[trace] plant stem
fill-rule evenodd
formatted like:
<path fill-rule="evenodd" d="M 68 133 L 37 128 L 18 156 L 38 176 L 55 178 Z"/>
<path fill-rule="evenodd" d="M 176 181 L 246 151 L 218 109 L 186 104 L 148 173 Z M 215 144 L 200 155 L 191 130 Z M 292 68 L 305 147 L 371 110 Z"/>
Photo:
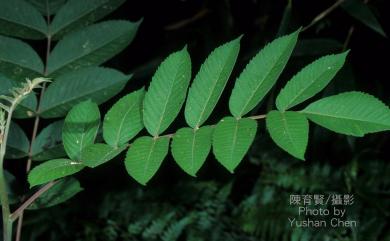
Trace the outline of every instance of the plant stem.
<path fill-rule="evenodd" d="M 32 158 L 32 147 L 34 142 L 36 138 L 40 120 L 39 114 L 40 108 L 46 87 L 46 83 L 44 83 L 40 92 L 40 95 L 38 105 L 36 112 L 37 114 L 34 121 L 34 125 L 31 140 L 30 142 L 28 158 L 26 166 L 27 175 L 31 168 Z M 31 201 L 33 201 L 52 186 L 56 183 L 52 182 L 54 183 L 46 188 L 48 189 L 43 189 L 43 188 L 37 192 L 25 202 L 14 212 L 14 215 L 17 211 L 18 216 L 12 220 L 14 220 L 18 217 L 18 221 L 15 241 L 20 241 L 21 239 L 22 226 L 23 222 L 24 209 L 28 207 L 32 202 L 25 206 L 25 205 L 32 197 L 36 197 Z M 47 23 L 48 29 L 47 40 L 45 60 L 44 75 L 46 78 L 47 74 L 47 68 L 51 47 L 51 41 L 52 39 L 50 31 L 50 26 L 51 20 L 50 13 L 49 2 L 50 1 L 46 0 L 46 5 Z M 43 190 L 43 192 L 39 192 Z M 47 185 L 43 186 L 46 187 Z"/>
<path fill-rule="evenodd" d="M 12 223 L 10 220 L 10 209 L 8 196 L 8 192 L 6 184 L 6 181 L 4 173 L 4 158 L 6 150 L 8 135 L 14 106 L 11 106 L 7 115 L 7 119 L 6 126 L 4 132 L 4 134 L 0 148 L 0 197 L 2 208 L 3 231 L 3 240 L 6 241 L 11 241 L 12 239 Z"/>
<path fill-rule="evenodd" d="M 15 221 L 15 220 L 23 215 L 24 210 L 28 207 L 38 198 L 45 192 L 48 190 L 58 182 L 59 181 L 53 181 L 51 182 L 50 182 L 45 185 L 36 192 L 29 198 L 16 210 L 11 214 L 9 218 L 11 221 Z"/>
<path fill-rule="evenodd" d="M 316 24 L 318 22 L 324 18 L 340 6 L 345 0 L 338 0 L 331 6 L 319 14 L 306 26 L 301 30 L 304 31 L 305 31 Z"/>

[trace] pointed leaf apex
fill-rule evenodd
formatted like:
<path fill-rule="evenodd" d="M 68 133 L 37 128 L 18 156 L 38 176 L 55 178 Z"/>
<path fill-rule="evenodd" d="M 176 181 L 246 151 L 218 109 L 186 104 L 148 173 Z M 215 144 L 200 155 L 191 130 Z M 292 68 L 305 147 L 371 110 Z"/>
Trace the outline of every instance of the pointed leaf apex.
<path fill-rule="evenodd" d="M 240 42 L 241 40 L 244 36 L 244 34 L 242 34 L 238 36 L 234 41 L 236 41 Z"/>

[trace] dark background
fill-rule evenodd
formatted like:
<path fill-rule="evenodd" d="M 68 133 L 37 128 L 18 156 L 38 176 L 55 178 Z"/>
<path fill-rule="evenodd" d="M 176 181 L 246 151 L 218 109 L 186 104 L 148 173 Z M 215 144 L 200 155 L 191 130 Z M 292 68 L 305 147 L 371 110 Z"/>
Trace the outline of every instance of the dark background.
<path fill-rule="evenodd" d="M 295 168 L 299 169 L 304 184 L 310 186 L 310 178 L 321 183 L 322 187 L 316 190 L 321 193 L 346 192 L 356 193 L 354 188 L 347 191 L 344 176 L 335 178 L 330 174 L 311 177 L 312 166 L 329 166 L 330 171 L 349 170 L 354 162 L 362 163 L 357 175 L 376 176 L 378 185 L 383 187 L 382 180 L 389 182 L 389 177 L 379 172 L 388 167 L 389 155 L 389 134 L 381 133 L 358 139 L 342 136 L 312 125 L 306 162 L 296 162 L 273 144 L 264 128 L 264 124 L 260 122 L 258 136 L 249 154 L 232 175 L 219 165 L 211 154 L 195 180 L 182 172 L 169 155 L 157 174 L 146 187 L 142 187 L 129 177 L 125 170 L 122 156 L 98 168 L 85 170 L 77 176 L 85 190 L 66 203 L 40 212 L 27 212 L 26 217 L 25 240 L 58 240 L 149 240 L 145 239 L 127 239 L 120 235 L 126 230 L 118 215 L 125 215 L 126 208 L 109 218 L 118 225 L 116 238 L 110 239 L 104 236 L 108 231 L 102 231 L 110 225 L 107 218 L 99 216 L 104 200 L 109 196 L 119 196 L 126 192 L 132 195 L 143 193 L 147 199 L 121 200 L 124 206 L 139 205 L 151 203 L 158 206 L 168 202 L 171 208 L 183 208 L 189 212 L 192 204 L 182 205 L 180 196 L 192 196 L 191 192 L 181 192 L 177 185 L 196 185 L 200 183 L 214 182 L 219 188 L 231 182 L 233 186 L 227 201 L 232 207 L 237 206 L 247 197 L 254 194 L 253 190 L 268 170 L 293 163 Z M 334 1 L 293 0 L 291 19 L 283 23 L 287 26 L 284 30 L 280 28 L 287 1 L 279 0 L 171 0 L 167 1 L 128 1 L 105 19 L 143 20 L 135 40 L 128 48 L 104 65 L 135 74 L 121 94 L 102 105 L 102 114 L 122 96 L 149 84 L 151 77 L 159 64 L 167 55 L 187 44 L 192 59 L 194 76 L 207 55 L 216 47 L 243 34 L 240 55 L 230 81 L 220 102 L 206 124 L 213 124 L 228 113 L 227 102 L 235 79 L 249 60 L 268 42 L 280 35 L 284 35 L 310 23 L 314 17 L 332 5 Z M 313 26 L 300 34 L 300 42 L 274 90 L 252 114 L 263 114 L 272 107 L 273 99 L 285 82 L 302 67 L 322 55 L 341 52 L 352 26 L 354 30 L 346 49 L 351 49 L 346 65 L 327 89 L 314 98 L 325 96 L 349 90 L 363 91 L 375 95 L 388 105 L 390 101 L 388 73 L 390 50 L 389 39 L 380 35 L 350 16 L 340 7 Z M 374 202 L 389 204 L 388 192 L 368 202 L 356 194 L 356 201 L 365 208 L 375 210 L 366 217 L 384 214 L 380 222 L 383 228 L 375 239 L 385 240 L 388 236 L 389 223 L 385 221 L 388 216 L 382 209 L 376 210 Z M 389 22 L 386 0 L 371 0 L 368 5 L 376 15 L 385 32 L 389 33 Z M 266 185 L 275 186 L 287 196 L 295 192 L 305 193 L 308 188 L 292 188 L 281 185 L 279 179 Z M 185 125 L 182 113 L 166 133 L 171 133 Z M 262 240 L 260 233 L 252 233 L 250 238 L 232 240 Z M 10 165 L 23 175 L 24 162 Z M 235 217 L 228 207 L 223 217 L 234 221 Z M 345 238 L 351 236 L 351 231 L 341 230 L 340 235 Z M 377 169 L 364 166 L 376 159 Z M 260 188 L 257 194 L 261 196 L 266 192 Z M 240 232 L 231 227 L 230 233 Z M 275 207 L 274 217 L 280 215 Z M 35 47 L 42 48 L 39 43 L 33 43 Z M 364 240 L 359 238 L 339 240 Z M 23 128 L 29 133 L 29 126 Z M 288 206 L 288 197 L 284 201 Z M 182 233 L 181 240 L 186 240 Z M 148 207 L 140 207 L 145 209 L 148 213 Z M 259 215 L 256 219 L 264 218 Z"/>

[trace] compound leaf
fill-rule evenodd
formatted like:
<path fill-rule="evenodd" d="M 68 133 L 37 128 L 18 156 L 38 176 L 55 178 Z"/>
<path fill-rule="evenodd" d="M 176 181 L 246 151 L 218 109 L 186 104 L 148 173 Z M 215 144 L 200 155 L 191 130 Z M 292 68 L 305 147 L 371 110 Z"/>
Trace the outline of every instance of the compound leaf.
<path fill-rule="evenodd" d="M 154 138 L 145 136 L 137 139 L 131 145 L 127 153 L 125 162 L 126 168 L 130 176 L 134 178 L 138 182 L 143 185 L 146 185 L 149 180 L 154 176 L 168 152 L 169 146 L 169 137 L 164 137 Z"/>
<path fill-rule="evenodd" d="M 82 150 L 81 155 L 81 160 L 83 164 L 89 167 L 93 168 L 105 163 L 109 161 L 114 158 L 127 148 L 127 146 L 126 145 L 118 148 L 114 148 L 106 144 L 98 143 L 97 144 L 93 144 L 88 146 Z"/>
<path fill-rule="evenodd" d="M 248 63 L 244 70 L 238 78 L 233 89 L 229 102 L 229 108 L 231 113 L 237 118 L 239 118 L 251 111 L 264 97 L 273 86 L 284 68 L 290 56 L 297 41 L 299 30 L 291 34 L 278 38 L 267 45 Z"/>
<path fill-rule="evenodd" d="M 36 52 L 27 44 L 19 40 L 3 36 L 0 35 L 0 72 L 6 76 L 16 81 L 23 81 L 27 78 L 32 79 L 42 76 L 43 70 L 43 65 L 42 61 Z"/>
<path fill-rule="evenodd" d="M 42 100 L 40 111 L 40 115 L 45 118 L 53 118 L 65 116 L 71 107 L 80 102 L 87 99 L 90 99 L 99 104 L 103 103 L 122 90 L 131 77 L 113 69 L 98 67 L 90 67 L 74 71 L 60 76 L 48 87 Z"/>
<path fill-rule="evenodd" d="M 189 90 L 185 110 L 185 117 L 188 124 L 193 128 L 198 127 L 204 123 L 215 107 L 223 91 L 235 64 L 240 48 L 240 41 L 241 37 L 238 38 L 215 49 L 208 57 L 202 65 Z"/>
<path fill-rule="evenodd" d="M 198 171 L 202 166 L 206 159 L 209 153 L 211 148 L 211 144 L 213 128 L 209 126 L 204 126 L 198 129 L 186 128 L 182 128 L 177 131 L 174 136 L 171 147 L 172 154 L 177 164 L 187 173 L 192 176 L 195 176 Z"/>
<path fill-rule="evenodd" d="M 287 111 L 287 112 L 272 111 L 267 114 L 266 119 L 266 125 L 271 137 L 276 144 L 284 150 L 295 157 L 299 159 L 304 160 L 304 155 L 307 147 L 309 130 L 309 125 L 308 121 L 305 116 L 299 113 Z"/>
<path fill-rule="evenodd" d="M 226 169 L 233 173 L 235 169 L 241 161 L 249 149 L 255 137 L 257 128 L 257 123 L 255 120 L 246 118 L 242 119 L 238 119 L 231 117 L 224 117 L 217 125 L 214 131 L 212 143 L 213 147 L 213 151 L 216 158 Z"/>
<path fill-rule="evenodd" d="M 47 161 L 37 166 L 31 170 L 28 176 L 28 180 L 30 184 L 30 187 L 42 184 L 67 176 L 71 175 L 78 172 L 84 168 L 84 166 L 82 163 L 74 161 L 67 159 L 55 159 L 53 160 Z"/>
<path fill-rule="evenodd" d="M 66 152 L 71 159 L 79 161 L 81 160 L 81 151 L 87 146 L 93 144 L 96 137 L 99 126 L 100 120 L 100 113 L 97 104 L 89 100 L 80 103 L 73 107 L 69 112 L 65 119 L 62 136 L 64 147 Z"/>
<path fill-rule="evenodd" d="M 328 84 L 342 67 L 345 61 L 348 51 L 340 54 L 334 55 L 330 55 L 322 57 L 315 61 L 305 67 L 292 78 L 280 92 L 276 99 L 276 105 L 279 111 L 284 111 L 293 107 L 312 97 L 328 85 Z"/>
<path fill-rule="evenodd" d="M 0 27 L 0 34 L 10 35 L 12 36 L 29 39 L 42 39 L 46 37 L 47 31 L 47 26 L 46 22 L 41 14 L 29 3 L 22 0 L 14 0 L 10 1 L 6 0 L 2 0 L 0 3 Z"/>
<path fill-rule="evenodd" d="M 124 144 L 133 138 L 143 129 L 142 112 L 142 105 L 145 92 L 143 88 L 138 90 L 123 97 L 118 101 L 114 104 L 105 116 L 103 124 L 103 137 L 106 143 L 113 147 L 117 147 Z"/>
<path fill-rule="evenodd" d="M 121 5 L 126 0 L 90 0 L 84 1 L 74 0 L 70 0 L 64 5 L 60 8 L 58 12 L 55 16 L 50 26 L 51 35 L 56 39 L 62 36 L 68 32 L 84 27 L 102 18 L 107 15 Z"/>
<path fill-rule="evenodd" d="M 128 21 L 106 21 L 89 26 L 78 31 L 73 32 L 65 36 L 55 47 L 49 57 L 48 64 L 48 74 L 52 76 L 57 76 L 60 74 L 86 66 L 97 65 L 103 63 L 114 56 L 128 46 L 135 36 L 137 30 L 140 22 L 133 23 Z"/>
<path fill-rule="evenodd" d="M 161 63 L 153 77 L 150 85 L 144 99 L 144 124 L 149 133 L 154 136 L 157 136 L 167 129 L 176 117 L 180 110 L 185 99 L 187 90 L 191 76 L 191 62 L 190 57 L 186 48 L 182 50 L 174 53 L 170 55 Z"/>
<path fill-rule="evenodd" d="M 301 111 L 303 113 L 312 121 L 319 125 L 338 133 L 360 137 L 366 134 L 371 133 L 390 130 L 390 112 L 389 107 L 374 97 L 368 94 L 360 92 L 353 91 L 351 92 L 347 92 L 321 99 L 311 104 Z"/>

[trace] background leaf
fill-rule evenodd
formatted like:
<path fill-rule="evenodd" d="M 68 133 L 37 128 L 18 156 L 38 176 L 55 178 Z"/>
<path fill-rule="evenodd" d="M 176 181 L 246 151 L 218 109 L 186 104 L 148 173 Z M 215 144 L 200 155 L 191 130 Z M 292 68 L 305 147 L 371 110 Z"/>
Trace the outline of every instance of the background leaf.
<path fill-rule="evenodd" d="M 229 78 L 235 64 L 240 48 L 240 41 L 241 37 L 238 38 L 215 49 L 208 57 L 202 65 L 189 90 L 185 110 L 185 117 L 188 124 L 193 128 L 198 127 L 204 123 L 211 113 L 218 101 Z"/>
<path fill-rule="evenodd" d="M 12 36 L 30 39 L 42 39 L 46 36 L 47 30 L 47 26 L 46 22 L 40 13 L 29 3 L 22 0 L 14 0 L 10 1 L 6 0 L 2 0 L 0 3 L 0 27 L 0 34 L 10 35 Z"/>
<path fill-rule="evenodd" d="M 33 78 L 42 76 L 43 70 L 43 64 L 40 58 L 36 52 L 27 44 L 19 40 L 3 36 L 0 35 L 0 72 L 6 76 L 14 80 L 19 81 L 23 81 L 27 78 L 33 79 Z"/>
<path fill-rule="evenodd" d="M 344 10 L 351 16 L 365 25 L 374 31 L 385 37 L 387 37 L 387 36 L 383 29 L 381 25 L 378 21 L 376 17 L 367 4 L 363 3 L 363 1 L 357 0 L 347 0 L 341 5 Z"/>
<path fill-rule="evenodd" d="M 96 137 L 99 126 L 100 120 L 100 113 L 97 104 L 89 100 L 80 103 L 72 108 L 68 114 L 65 119 L 62 136 L 64 147 L 66 152 L 70 158 L 77 161 L 81 160 L 81 153 L 82 149 L 89 145 L 93 144 Z"/>
<path fill-rule="evenodd" d="M 186 48 L 182 50 L 171 54 L 162 62 L 153 77 L 150 85 L 144 99 L 144 124 L 149 133 L 154 136 L 157 136 L 167 129 L 179 112 L 185 99 L 188 86 L 191 76 L 191 60 Z"/>
<path fill-rule="evenodd" d="M 52 76 L 57 76 L 60 74 L 83 67 L 94 65 L 98 65 L 103 63 L 117 54 L 129 45 L 135 36 L 140 22 L 133 23 L 126 21 L 107 21 L 92 25 L 67 35 L 57 44 L 49 56 L 48 67 L 48 73 Z"/>
<path fill-rule="evenodd" d="M 64 121 L 60 120 L 52 123 L 43 129 L 37 136 L 32 146 L 32 160 L 40 161 L 58 158 L 66 156 L 66 154 L 62 142 L 62 132 Z"/>
<path fill-rule="evenodd" d="M 276 99 L 276 105 L 279 111 L 284 111 L 293 107 L 312 97 L 327 86 L 344 64 L 348 52 L 343 52 L 345 53 L 334 55 L 330 55 L 322 57 L 313 62 L 305 67 L 292 78 L 285 86 L 280 92 Z"/>
<path fill-rule="evenodd" d="M 67 0 L 28 0 L 28 2 L 34 6 L 39 12 L 45 16 L 47 16 L 48 14 L 48 9 L 49 11 L 49 15 L 50 15 L 56 14 L 59 9 L 64 5 Z"/>
<path fill-rule="evenodd" d="M 82 163 L 74 161 L 67 159 L 55 159 L 53 160 L 47 161 L 33 168 L 30 172 L 28 176 L 28 180 L 31 187 L 42 184 L 67 176 L 71 175 L 78 172 L 84 168 Z"/>
<path fill-rule="evenodd" d="M 229 102 L 229 108 L 231 113 L 237 118 L 241 117 L 253 109 L 265 96 L 275 83 L 287 63 L 290 56 L 297 41 L 299 30 L 291 34 L 277 39 L 268 44 L 250 61 L 236 81 Z"/>
<path fill-rule="evenodd" d="M 142 88 L 123 97 L 118 101 L 114 104 L 105 116 L 103 124 L 103 137 L 106 143 L 114 147 L 117 147 L 124 144 L 133 138 L 143 129 L 142 112 L 142 107 L 143 99 L 146 91 Z"/>
<path fill-rule="evenodd" d="M 304 160 L 304 155 L 307 147 L 309 130 L 309 125 L 308 121 L 305 116 L 299 113 L 287 111 L 287 112 L 272 111 L 267 114 L 266 119 L 266 123 L 268 131 L 271 137 L 276 144 L 284 150 L 295 157 L 299 159 Z"/>
<path fill-rule="evenodd" d="M 323 98 L 311 104 L 301 111 L 303 113 L 312 121 L 319 125 L 338 133 L 355 136 L 364 136 L 365 134 L 383 131 L 390 130 L 390 112 L 389 107 L 374 97 L 368 94 L 354 91 Z"/>
<path fill-rule="evenodd" d="M 145 136 L 137 139 L 131 145 L 127 153 L 125 163 L 126 169 L 130 176 L 134 178 L 138 182 L 143 185 L 146 185 L 149 180 L 154 176 L 168 152 L 169 146 L 169 137 L 164 137 L 154 138 Z"/>
<path fill-rule="evenodd" d="M 74 196 L 78 193 L 83 190 L 78 180 L 72 177 L 68 178 L 65 178 L 58 181 L 55 185 L 45 192 L 34 201 L 27 209 L 34 210 L 51 207 L 62 203 L 68 200 Z"/>
<path fill-rule="evenodd" d="M 118 155 L 124 150 L 128 147 L 126 145 L 118 148 L 114 148 L 108 145 L 100 143 L 96 143 L 98 144 L 93 144 L 88 146 L 82 150 L 81 157 L 82 163 L 87 166 L 93 168 L 105 163 L 109 161 Z"/>
<path fill-rule="evenodd" d="M 23 130 L 19 125 L 14 122 L 12 122 L 10 126 L 10 129 L 8 135 L 6 154 L 6 158 L 13 159 L 17 159 L 22 158 L 28 156 L 29 148 L 30 143 L 28 138 Z"/>
<path fill-rule="evenodd" d="M 212 143 L 213 145 L 213 151 L 216 158 L 226 169 L 233 173 L 235 169 L 241 161 L 249 149 L 255 137 L 257 128 L 257 123 L 255 120 L 246 118 L 238 120 L 232 117 L 225 117 L 218 123 L 214 131 Z"/>
<path fill-rule="evenodd" d="M 54 18 L 50 26 L 51 35 L 56 39 L 62 36 L 68 32 L 84 27 L 102 18 L 110 13 L 120 6 L 126 0 L 90 0 L 84 1 L 74 0 L 70 0 L 65 3 L 58 12 Z"/>
<path fill-rule="evenodd" d="M 192 176 L 195 176 L 198 171 L 202 166 L 206 159 L 209 153 L 211 148 L 211 144 L 213 128 L 209 126 L 205 126 L 198 129 L 186 128 L 182 128 L 177 131 L 174 136 L 171 147 L 173 157 L 178 165 L 187 173 Z"/>
<path fill-rule="evenodd" d="M 87 99 L 90 99 L 99 104 L 103 103 L 122 90 L 131 76 L 125 75 L 120 72 L 113 69 L 98 67 L 88 67 L 90 68 L 85 68 L 65 74 L 60 76 L 48 87 L 42 100 L 40 111 L 40 115 L 45 118 L 50 118 L 61 117 L 65 115 L 71 107 L 80 102 Z"/>

